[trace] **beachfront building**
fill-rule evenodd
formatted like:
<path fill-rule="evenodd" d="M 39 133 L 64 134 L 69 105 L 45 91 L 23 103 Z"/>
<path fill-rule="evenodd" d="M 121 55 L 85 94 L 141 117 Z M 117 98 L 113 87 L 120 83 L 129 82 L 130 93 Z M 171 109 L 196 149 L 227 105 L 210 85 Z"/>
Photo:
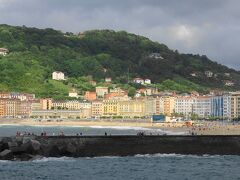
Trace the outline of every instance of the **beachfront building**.
<path fill-rule="evenodd" d="M 231 119 L 239 119 L 240 117 L 240 92 L 232 92 L 231 94 L 230 92 L 231 100 Z"/>
<path fill-rule="evenodd" d="M 53 106 L 52 105 L 53 100 L 50 98 L 46 98 L 44 99 L 40 99 L 41 109 L 44 110 L 48 110 L 52 109 Z"/>
<path fill-rule="evenodd" d="M 107 94 L 109 93 L 108 87 L 96 87 L 96 94 L 98 98 L 102 98 Z"/>
<path fill-rule="evenodd" d="M 16 117 L 20 115 L 19 113 L 20 109 L 20 102 L 22 102 L 18 99 L 8 99 L 4 98 L 6 99 L 1 99 L 1 101 L 0 102 L 3 109 L 2 114 L 3 117 Z"/>
<path fill-rule="evenodd" d="M 103 102 L 101 101 L 95 100 L 97 101 L 92 101 L 91 116 L 95 118 L 98 118 L 102 116 L 103 114 Z"/>
<path fill-rule="evenodd" d="M 83 111 L 81 110 L 58 110 L 54 109 L 56 110 L 32 110 L 30 115 L 32 116 L 30 117 L 39 118 L 48 119 L 53 118 L 54 120 L 54 118 L 71 119 L 78 119 L 83 118 L 84 114 L 83 116 Z"/>
<path fill-rule="evenodd" d="M 202 118 L 205 118 L 210 116 L 211 108 L 211 97 L 209 96 L 199 96 L 194 99 L 193 108 L 193 114 L 195 114 Z"/>
<path fill-rule="evenodd" d="M 117 99 L 111 99 L 109 100 L 103 100 L 103 116 L 117 116 L 119 113 L 119 100 Z"/>
<path fill-rule="evenodd" d="M 225 95 L 220 95 L 211 97 L 211 116 L 214 117 L 222 118 L 223 119 L 227 119 L 231 118 L 231 98 L 230 94 L 223 94 Z"/>
<path fill-rule="evenodd" d="M 157 96 L 155 99 L 156 105 L 155 106 L 156 110 L 155 110 L 157 115 L 164 114 L 164 98 L 160 96 L 161 97 Z"/>
<path fill-rule="evenodd" d="M 143 101 L 145 102 L 145 116 L 151 116 L 155 114 L 156 114 L 156 99 L 154 98 L 147 98 Z"/>
<path fill-rule="evenodd" d="M 52 109 L 65 109 L 74 110 L 87 109 L 91 109 L 91 103 L 87 101 L 70 100 L 60 100 L 58 101 L 53 101 L 52 104 Z"/>
<path fill-rule="evenodd" d="M 54 71 L 52 74 L 52 79 L 55 80 L 65 80 L 65 76 L 63 72 L 59 71 Z"/>
<path fill-rule="evenodd" d="M 126 118 L 136 118 L 145 116 L 145 104 L 144 100 L 140 99 L 133 99 L 135 100 L 120 101 L 119 104 L 119 113 L 118 115 L 123 117 Z"/>
<path fill-rule="evenodd" d="M 176 96 L 175 103 L 175 113 L 183 115 L 186 117 L 187 116 L 189 116 L 193 114 L 193 107 L 194 101 L 194 97 L 190 96 L 178 96 L 177 98 Z"/>
<path fill-rule="evenodd" d="M 6 56 L 8 54 L 9 50 L 5 48 L 0 48 L 0 56 Z"/>
<path fill-rule="evenodd" d="M 30 116 L 32 105 L 31 106 L 32 102 L 30 101 L 21 101 L 19 107 L 19 112 L 18 116 L 22 117 L 26 117 L 25 118 Z"/>
<path fill-rule="evenodd" d="M 163 97 L 164 105 L 164 112 L 163 114 L 167 116 L 171 116 L 172 114 L 173 112 L 174 114 L 175 102 L 175 97 L 173 96 L 163 96 L 162 99 Z"/>

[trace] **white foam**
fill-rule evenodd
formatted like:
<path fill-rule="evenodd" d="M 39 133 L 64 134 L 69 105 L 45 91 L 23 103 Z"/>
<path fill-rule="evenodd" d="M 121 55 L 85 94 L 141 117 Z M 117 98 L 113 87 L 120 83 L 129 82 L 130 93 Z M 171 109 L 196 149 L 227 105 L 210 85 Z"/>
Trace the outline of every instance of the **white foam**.
<path fill-rule="evenodd" d="M 45 157 L 31 161 L 34 162 L 40 163 L 47 162 L 55 162 L 53 161 L 58 162 L 66 161 L 70 162 L 68 161 L 72 162 L 70 161 L 75 161 L 74 158 L 70 157 L 66 157 L 65 156 L 61 157 Z"/>

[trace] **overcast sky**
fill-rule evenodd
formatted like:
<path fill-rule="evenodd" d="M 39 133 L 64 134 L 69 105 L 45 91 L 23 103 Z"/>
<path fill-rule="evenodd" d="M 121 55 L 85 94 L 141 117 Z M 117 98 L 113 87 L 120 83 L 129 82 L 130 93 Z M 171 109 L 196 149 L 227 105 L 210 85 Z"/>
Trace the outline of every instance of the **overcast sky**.
<path fill-rule="evenodd" d="M 20 25 L 32 26 L 40 28 L 45 28 L 49 27 L 64 31 L 79 32 L 94 29 L 104 29 L 125 30 L 129 32 L 145 36 L 154 41 L 166 44 L 169 48 L 178 50 L 183 53 L 203 54 L 216 61 L 234 68 L 240 70 L 240 65 L 239 61 L 240 53 L 240 0 L 0 0 L 0 24 Z"/>

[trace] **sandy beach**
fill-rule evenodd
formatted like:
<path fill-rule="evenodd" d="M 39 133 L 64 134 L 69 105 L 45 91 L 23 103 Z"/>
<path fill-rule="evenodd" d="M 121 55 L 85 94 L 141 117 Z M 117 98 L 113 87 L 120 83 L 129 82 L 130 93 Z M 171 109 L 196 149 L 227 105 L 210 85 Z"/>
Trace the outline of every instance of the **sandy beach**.
<path fill-rule="evenodd" d="M 0 119 L 0 125 L 9 125 L 32 126 L 67 126 L 72 127 L 76 126 L 91 127 L 100 127 L 98 126 L 105 127 L 138 127 L 145 128 L 160 129 L 166 131 L 177 132 L 175 133 L 181 132 L 185 132 L 185 134 L 190 134 L 194 133 L 196 135 L 240 135 L 240 125 L 238 124 L 232 124 L 230 123 L 226 124 L 222 124 L 218 122 L 210 123 L 209 122 L 196 124 L 191 127 L 187 127 L 184 122 L 180 123 L 160 123 L 140 122 L 136 122 L 102 121 L 88 121 L 80 120 L 82 121 L 76 120 L 66 120 L 58 122 L 56 121 L 40 121 L 29 119 Z"/>

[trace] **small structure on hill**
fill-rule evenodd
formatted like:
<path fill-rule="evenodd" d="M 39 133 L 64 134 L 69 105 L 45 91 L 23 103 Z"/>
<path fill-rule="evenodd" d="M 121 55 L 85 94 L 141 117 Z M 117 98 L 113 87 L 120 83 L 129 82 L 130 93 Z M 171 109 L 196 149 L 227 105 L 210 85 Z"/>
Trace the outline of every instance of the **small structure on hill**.
<path fill-rule="evenodd" d="M 8 54 L 9 50 L 5 48 L 0 48 L 0 55 L 2 56 L 6 56 Z"/>
<path fill-rule="evenodd" d="M 65 76 L 63 72 L 58 71 L 54 71 L 52 74 L 52 79 L 55 80 L 65 80 Z"/>

